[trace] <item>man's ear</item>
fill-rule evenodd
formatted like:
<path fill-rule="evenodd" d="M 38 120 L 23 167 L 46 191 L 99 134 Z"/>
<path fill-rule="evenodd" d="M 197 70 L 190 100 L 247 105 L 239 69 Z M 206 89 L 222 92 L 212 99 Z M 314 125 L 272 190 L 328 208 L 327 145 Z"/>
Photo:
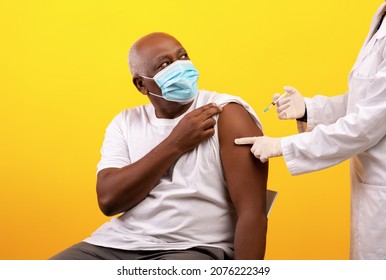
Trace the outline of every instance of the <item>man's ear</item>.
<path fill-rule="evenodd" d="M 133 77 L 132 81 L 135 86 L 142 94 L 147 95 L 148 91 L 146 87 L 144 86 L 143 81 L 140 77 Z"/>

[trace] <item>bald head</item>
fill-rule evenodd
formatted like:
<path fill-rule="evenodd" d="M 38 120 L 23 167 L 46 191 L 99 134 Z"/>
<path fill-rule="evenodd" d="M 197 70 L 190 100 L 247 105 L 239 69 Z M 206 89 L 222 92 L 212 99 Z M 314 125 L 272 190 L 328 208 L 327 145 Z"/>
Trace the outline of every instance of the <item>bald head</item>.
<path fill-rule="evenodd" d="M 149 67 L 154 67 L 154 63 L 161 57 L 169 54 L 167 53 L 173 52 L 175 47 L 182 48 L 182 46 L 177 39 L 170 35 L 165 33 L 159 32 L 154 32 L 156 33 L 151 33 L 142 37 L 135 42 L 130 49 L 129 54 L 129 65 L 130 71 L 133 77 L 141 75 L 152 75 L 149 72 Z"/>

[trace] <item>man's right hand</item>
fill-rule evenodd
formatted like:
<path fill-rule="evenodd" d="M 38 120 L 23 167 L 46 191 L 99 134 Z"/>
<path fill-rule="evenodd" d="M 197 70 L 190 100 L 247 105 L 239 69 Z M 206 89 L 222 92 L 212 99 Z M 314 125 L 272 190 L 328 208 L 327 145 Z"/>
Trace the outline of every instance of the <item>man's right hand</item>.
<path fill-rule="evenodd" d="M 180 151 L 184 153 L 189 151 L 193 149 L 199 145 L 203 141 L 209 138 L 214 135 L 214 127 L 216 122 L 213 116 L 220 113 L 222 110 L 222 108 L 213 103 L 211 103 L 198 108 L 187 114 L 183 117 L 172 131 L 169 138 L 172 142 Z"/>

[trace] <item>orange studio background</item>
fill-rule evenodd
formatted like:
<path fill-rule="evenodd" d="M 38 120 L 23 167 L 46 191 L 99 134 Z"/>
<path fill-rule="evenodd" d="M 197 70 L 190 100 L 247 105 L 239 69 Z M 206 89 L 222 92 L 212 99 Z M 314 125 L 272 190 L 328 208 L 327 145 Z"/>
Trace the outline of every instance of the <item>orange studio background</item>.
<path fill-rule="evenodd" d="M 297 87 L 306 97 L 321 93 L 332 95 L 343 93 L 347 86 L 347 77 L 369 28 L 371 18 L 382 1 L 378 0 L 358 1 L 340 0 L 312 1 L 306 0 L 246 1 L 158 1 L 154 0 L 140 1 L 65 0 L 0 1 L 0 189 L 0 259 L 45 259 L 86 237 L 107 219 L 98 209 L 95 190 L 96 168 L 106 126 L 120 110 L 148 102 L 132 85 L 127 63 L 127 54 L 132 43 L 142 35 L 155 31 L 164 31 L 177 37 L 187 49 L 201 74 L 199 87 L 241 96 L 252 105 L 261 118 L 267 135 L 282 136 L 296 133 L 295 123 L 277 120 L 273 110 L 263 114 L 263 110 L 275 92 L 281 92 L 283 86 L 288 84 Z M 269 187 L 280 192 L 270 216 L 266 259 L 347 259 L 349 252 L 349 184 L 347 162 L 320 172 L 295 177 L 289 176 L 282 158 L 270 160 Z"/>

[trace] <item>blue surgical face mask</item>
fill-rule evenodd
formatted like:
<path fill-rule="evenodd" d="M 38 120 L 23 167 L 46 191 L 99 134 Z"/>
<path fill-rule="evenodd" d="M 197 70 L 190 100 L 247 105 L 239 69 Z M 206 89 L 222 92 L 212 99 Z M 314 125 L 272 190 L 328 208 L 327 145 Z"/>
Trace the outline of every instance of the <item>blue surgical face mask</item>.
<path fill-rule="evenodd" d="M 160 88 L 162 92 L 162 96 L 149 92 L 149 94 L 159 97 L 169 101 L 176 102 L 183 104 L 186 104 L 192 101 L 196 97 L 198 90 L 197 81 L 199 76 L 198 72 L 190 60 L 177 60 L 159 72 L 152 78 L 141 76 L 141 77 L 149 79 L 153 79 Z"/>

